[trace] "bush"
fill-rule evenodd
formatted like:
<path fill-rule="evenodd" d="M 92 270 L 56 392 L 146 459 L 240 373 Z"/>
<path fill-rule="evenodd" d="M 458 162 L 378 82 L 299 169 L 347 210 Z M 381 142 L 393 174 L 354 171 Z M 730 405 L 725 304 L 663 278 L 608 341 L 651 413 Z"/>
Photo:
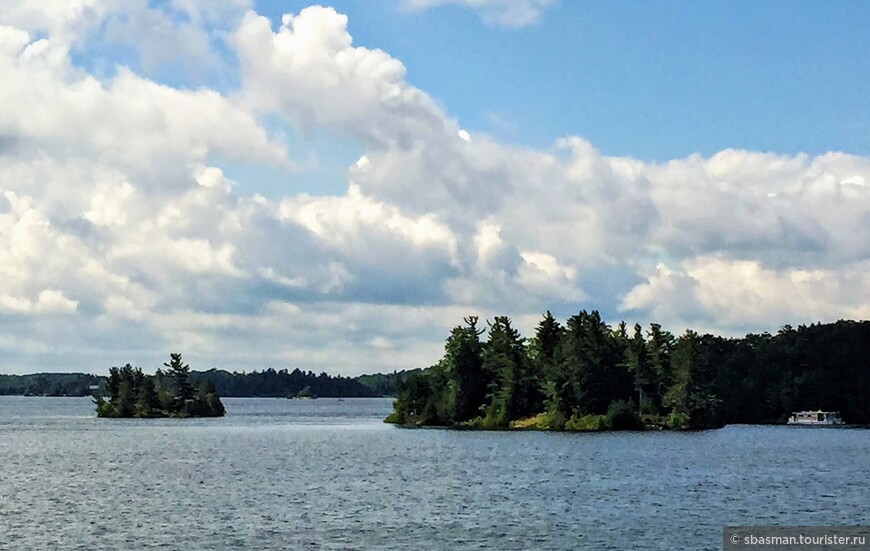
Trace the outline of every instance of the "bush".
<path fill-rule="evenodd" d="M 682 412 L 672 411 L 670 415 L 666 418 L 666 424 L 667 428 L 672 429 L 686 429 L 690 427 L 690 417 Z"/>
<path fill-rule="evenodd" d="M 564 419 L 560 414 L 548 413 L 545 412 L 531 417 L 510 422 L 510 428 L 521 430 L 527 429 L 534 430 L 562 430 L 565 424 Z"/>
<path fill-rule="evenodd" d="M 480 416 L 455 424 L 453 428 L 476 430 L 496 430 L 504 427 L 502 427 L 495 425 L 487 418 Z"/>
<path fill-rule="evenodd" d="M 667 428 L 667 417 L 660 415 L 649 414 L 645 414 L 641 416 L 641 417 L 645 430 L 662 430 Z"/>
<path fill-rule="evenodd" d="M 570 431 L 602 431 L 609 430 L 610 426 L 605 415 L 587 415 L 582 417 L 572 416 L 566 423 L 563 429 Z"/>
<path fill-rule="evenodd" d="M 98 417 L 109 417 L 107 418 L 117 417 L 117 413 L 114 406 L 109 402 L 104 399 L 100 396 L 96 396 L 94 400 Z"/>
<path fill-rule="evenodd" d="M 395 424 L 399 424 L 399 425 L 404 423 L 404 418 L 399 412 L 395 411 L 388 415 L 384 422 L 386 423 Z"/>
<path fill-rule="evenodd" d="M 608 409 L 606 417 L 609 426 L 611 430 L 643 430 L 644 424 L 637 412 L 633 404 L 629 402 L 619 400 L 611 403 Z"/>

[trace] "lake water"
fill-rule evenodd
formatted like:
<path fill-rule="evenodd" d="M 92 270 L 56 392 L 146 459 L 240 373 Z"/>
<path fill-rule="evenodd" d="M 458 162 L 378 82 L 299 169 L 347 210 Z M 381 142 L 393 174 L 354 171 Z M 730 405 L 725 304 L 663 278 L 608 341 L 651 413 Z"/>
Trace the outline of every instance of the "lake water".
<path fill-rule="evenodd" d="M 740 426 L 698 433 L 622 433 L 606 434 L 496 433 L 398 429 L 380 422 L 392 407 L 389 399 L 322 399 L 311 401 L 276 399 L 224 399 L 229 414 L 220 420 L 97 420 L 89 399 L 0 397 L 0 549 L 433 549 L 721 549 L 723 524 L 847 525 L 868 523 L 870 516 L 870 431 Z"/>

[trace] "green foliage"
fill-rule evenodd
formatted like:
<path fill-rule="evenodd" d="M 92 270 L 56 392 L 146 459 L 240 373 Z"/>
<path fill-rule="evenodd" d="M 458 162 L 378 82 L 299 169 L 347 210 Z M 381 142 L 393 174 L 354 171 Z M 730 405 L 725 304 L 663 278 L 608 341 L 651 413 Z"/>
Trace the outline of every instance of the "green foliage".
<path fill-rule="evenodd" d="M 672 334 L 661 329 L 659 324 L 653 323 L 650 327 L 646 349 L 648 354 L 650 368 L 648 397 L 651 411 L 661 411 L 664 397 L 672 383 L 671 354 L 675 344 Z"/>
<path fill-rule="evenodd" d="M 672 411 L 665 420 L 665 424 L 666 428 L 674 430 L 681 430 L 691 428 L 690 417 L 685 413 L 678 411 Z"/>
<path fill-rule="evenodd" d="M 496 317 L 490 325 L 489 338 L 483 349 L 483 368 L 490 380 L 489 390 L 483 423 L 486 428 L 506 428 L 511 420 L 526 417 L 538 411 L 542 404 L 542 398 L 539 388 L 539 384 L 522 337 L 512 326 L 509 317 Z"/>
<path fill-rule="evenodd" d="M 602 431 L 610 429 L 606 415 L 593 415 L 577 416 L 573 416 L 564 424 L 564 429 L 568 431 Z"/>
<path fill-rule="evenodd" d="M 592 413 L 603 413 L 614 399 L 627 399 L 632 392 L 630 375 L 623 360 L 625 342 L 602 321 L 598 312 L 582 311 L 567 321 L 567 329 L 558 357 L 561 366 L 556 383 L 561 390 L 560 395 L 561 412 L 567 416 L 572 415 L 576 416 Z"/>
<path fill-rule="evenodd" d="M 391 373 L 381 374 L 382 373 L 360 375 L 353 380 L 370 390 L 373 396 L 397 396 L 398 390 L 398 382 L 419 373 L 422 369 L 413 369 L 409 370 L 395 371 Z"/>
<path fill-rule="evenodd" d="M 640 416 L 645 430 L 660 430 L 668 428 L 667 423 L 667 418 L 670 417 L 656 414 L 652 414 L 642 413 Z"/>
<path fill-rule="evenodd" d="M 507 428 L 506 426 L 496 424 L 492 421 L 482 416 L 478 416 L 469 420 L 463 421 L 454 426 L 453 428 L 473 430 L 501 430 Z"/>
<path fill-rule="evenodd" d="M 277 397 L 284 398 L 297 395 L 301 390 L 308 386 L 314 394 L 320 397 L 369 397 L 395 393 L 387 393 L 365 385 L 363 379 L 376 386 L 380 380 L 387 387 L 410 372 L 400 372 L 396 375 L 372 376 L 363 376 L 356 378 L 340 376 L 331 376 L 326 373 L 317 374 L 309 371 L 268 368 L 264 370 L 238 373 L 215 369 L 200 372 L 192 371 L 188 374 L 190 383 L 196 386 L 208 380 L 212 380 L 221 396 Z"/>
<path fill-rule="evenodd" d="M 849 423 L 870 423 L 870 326 L 870 322 L 842 321 L 832 324 L 783 328 L 777 335 L 748 335 L 742 339 L 729 339 L 687 331 L 677 339 L 654 323 L 645 334 L 639 325 L 630 333 L 623 323 L 613 329 L 603 323 L 598 313 L 582 311 L 561 326 L 548 311 L 527 346 L 506 317 L 496 317 L 489 325 L 488 339 L 481 344 L 475 317 L 453 330 L 446 343 L 444 358 L 436 365 L 399 383 L 392 423 L 451 426 L 471 428 L 528 428 L 586 430 L 651 428 L 694 429 L 718 427 L 728 423 L 776 422 L 790 411 L 808 409 L 838 410 Z"/>
<path fill-rule="evenodd" d="M 399 411 L 394 411 L 390 413 L 384 421 L 385 423 L 394 424 L 400 425 L 405 424 L 404 417 Z"/>
<path fill-rule="evenodd" d="M 447 416 L 448 404 L 446 387 L 441 384 L 445 381 L 444 371 L 441 366 L 434 366 L 398 383 L 398 397 L 394 404 L 394 412 L 390 417 L 390 422 L 405 425 L 444 425 L 448 423 Z"/>
<path fill-rule="evenodd" d="M 619 400 L 611 403 L 608 408 L 606 416 L 608 425 L 611 430 L 644 430 L 644 424 L 639 415 L 635 406 L 629 402 Z"/>
<path fill-rule="evenodd" d="M 189 367 L 183 363 L 180 354 L 171 354 L 171 364 L 164 364 L 171 369 L 168 377 L 159 369 L 154 377 L 144 374 L 141 368 L 135 368 L 128 364 L 121 368 L 112 367 L 107 379 L 108 401 L 101 394 L 94 398 L 98 417 L 120 418 L 131 417 L 141 418 L 156 417 L 216 417 L 225 415 L 225 409 L 212 382 L 207 380 L 200 385 L 196 394 L 188 380 Z"/>
<path fill-rule="evenodd" d="M 491 374 L 483 370 L 482 345 L 479 338 L 482 332 L 476 326 L 478 319 L 475 315 L 464 319 L 466 325 L 455 327 L 446 341 L 444 358 L 441 363 L 448 379 L 449 407 L 446 412 L 449 423 L 454 424 L 476 417 L 480 414 L 485 401 L 491 378 Z"/>
<path fill-rule="evenodd" d="M 170 363 L 164 363 L 163 365 L 168 368 L 167 374 L 173 380 L 175 389 L 175 398 L 176 402 L 175 407 L 176 411 L 181 411 L 186 412 L 190 407 L 189 401 L 193 399 L 193 388 L 189 381 L 189 366 L 182 361 L 181 353 L 170 353 Z"/>
<path fill-rule="evenodd" d="M 714 393 L 714 384 L 715 370 L 710 362 L 711 342 L 688 329 L 685 334 L 678 339 L 672 355 L 672 384 L 662 400 L 671 411 L 688 420 L 685 425 L 701 427 L 711 424 L 710 420 L 717 416 L 718 401 Z"/>
<path fill-rule="evenodd" d="M 296 398 L 307 399 L 316 399 L 317 395 L 313 393 L 310 386 L 306 386 L 296 394 Z"/>
<path fill-rule="evenodd" d="M 98 417 L 115 417 L 116 413 L 115 409 L 110 402 L 107 402 L 103 397 L 98 395 L 93 398 L 95 404 Z"/>
<path fill-rule="evenodd" d="M 564 421 L 564 413 L 567 409 L 566 397 L 568 390 L 568 376 L 562 369 L 563 365 L 559 363 L 559 356 L 565 331 L 548 310 L 544 317 L 537 327 L 535 336 L 529 348 L 533 368 L 538 375 L 540 394 L 543 401 L 542 407 L 552 416 L 557 416 Z"/>
<path fill-rule="evenodd" d="M 556 430 L 563 430 L 565 425 L 566 420 L 559 414 L 555 414 L 544 412 L 531 417 L 510 422 L 509 427 L 513 429 Z"/>

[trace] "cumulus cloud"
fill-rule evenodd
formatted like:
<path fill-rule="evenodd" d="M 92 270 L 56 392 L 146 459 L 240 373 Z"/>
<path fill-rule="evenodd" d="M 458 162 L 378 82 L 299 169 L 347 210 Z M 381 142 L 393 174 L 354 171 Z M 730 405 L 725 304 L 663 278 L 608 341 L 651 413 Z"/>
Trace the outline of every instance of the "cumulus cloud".
<path fill-rule="evenodd" d="M 31 300 L 25 297 L 18 297 L 7 295 L 0 296 L 0 308 L 6 312 L 19 313 L 47 313 L 54 312 L 67 313 L 74 312 L 78 306 L 78 302 L 66 298 L 61 291 L 55 290 L 43 290 L 38 295 L 35 300 Z"/>
<path fill-rule="evenodd" d="M 402 0 L 401 5 L 405 10 L 422 10 L 450 4 L 459 5 L 476 10 L 487 24 L 500 25 L 510 27 L 521 27 L 530 25 L 538 22 L 543 13 L 555 1 L 551 0 Z"/>
<path fill-rule="evenodd" d="M 177 89 L 148 80 L 124 69 L 105 84 L 73 65 L 68 50 L 46 39 L 33 40 L 29 34 L 19 30 L 0 27 L 0 71 L 5 76 L 0 92 L 0 135 L 11 136 L 20 152 L 38 151 L 53 160 L 73 156 L 97 160 L 114 168 L 144 172 L 187 170 L 186 163 L 206 160 L 210 154 L 221 154 L 231 158 L 281 163 L 286 161 L 286 153 L 282 145 L 272 140 L 253 115 L 235 105 L 216 91 L 205 89 L 193 91 Z"/>
<path fill-rule="evenodd" d="M 277 32 L 273 32 L 268 18 L 249 11 L 233 34 L 232 42 L 239 54 L 244 85 L 242 93 L 246 104 L 257 110 L 278 112 L 303 131 L 323 127 L 344 133 L 361 141 L 366 145 L 395 145 L 406 147 L 425 139 L 435 139 L 446 133 L 456 136 L 459 127 L 446 119 L 440 109 L 428 95 L 407 83 L 403 64 L 383 51 L 354 46 L 347 30 L 347 17 L 331 8 L 315 6 L 303 9 L 298 15 L 285 15 Z"/>
<path fill-rule="evenodd" d="M 119 0 L 46 0 L 37 4 L 26 0 L 10 0 L 5 2 L 0 17 L 0 22 L 28 32 L 44 33 L 52 37 L 52 40 L 66 47 L 81 44 L 85 37 L 99 27 L 106 18 L 118 8 Z"/>
<path fill-rule="evenodd" d="M 0 23 L 26 31 L 36 36 L 47 35 L 56 46 L 76 51 L 86 51 L 101 47 L 118 50 L 119 45 L 129 51 L 139 66 L 146 72 L 153 72 L 165 65 L 181 64 L 186 72 L 204 76 L 205 70 L 218 64 L 220 58 L 213 49 L 221 33 L 238 22 L 244 12 L 253 6 L 250 0 L 172 0 L 161 7 L 154 6 L 147 0 L 48 0 L 36 3 L 25 0 L 7 0 L 0 12 Z M 114 69 L 110 60 L 96 58 L 91 60 L 97 70 L 111 73 Z"/>
<path fill-rule="evenodd" d="M 735 260 L 718 255 L 710 257 L 704 256 L 684 261 L 677 271 L 660 264 L 648 277 L 645 282 L 633 288 L 622 300 L 623 310 L 646 309 L 657 318 L 699 323 L 705 327 L 771 329 L 787 323 L 808 323 L 846 318 L 863 319 L 870 313 L 870 282 L 865 261 L 838 270 L 789 268 L 780 270 L 765 268 L 761 260 Z"/>
<path fill-rule="evenodd" d="M 0 299 L 0 328 L 5 370 L 17 365 L 96 370 L 128 361 L 154 367 L 168 350 L 182 350 L 195 367 L 253 368 L 291 366 L 348 373 L 417 367 L 435 362 L 448 328 L 469 314 L 510 314 L 528 332 L 541 312 L 600 308 L 608 320 L 657 321 L 677 331 L 687 326 L 733 333 L 819 319 L 870 316 L 870 244 L 864 236 L 870 223 L 870 159 L 836 152 L 815 157 L 734 150 L 658 163 L 606 156 L 580 137 L 567 137 L 542 150 L 511 146 L 466 131 L 424 91 L 407 83 L 403 63 L 385 52 L 353 44 L 344 14 L 317 6 L 284 17 L 277 29 L 243 0 L 225 0 L 216 16 L 198 0 L 176 0 L 163 7 L 92 0 L 64 3 L 41 19 L 38 4 L 19 2 L 4 13 L 0 30 Z M 107 75 L 76 62 L 75 48 L 99 48 L 108 21 L 122 21 L 140 7 L 168 20 L 166 32 L 180 39 L 187 35 L 173 14 L 184 12 L 192 32 L 203 33 L 202 55 L 214 56 L 218 39 L 238 57 L 224 68 L 239 71 L 236 90 L 173 85 L 124 65 Z M 310 132 L 352 141 L 365 153 L 347 169 L 347 189 L 340 195 L 297 191 L 287 146 L 274 128 L 284 123 L 295 130 L 301 143 Z M 267 164 L 287 179 L 280 197 L 262 197 L 242 167 Z"/>

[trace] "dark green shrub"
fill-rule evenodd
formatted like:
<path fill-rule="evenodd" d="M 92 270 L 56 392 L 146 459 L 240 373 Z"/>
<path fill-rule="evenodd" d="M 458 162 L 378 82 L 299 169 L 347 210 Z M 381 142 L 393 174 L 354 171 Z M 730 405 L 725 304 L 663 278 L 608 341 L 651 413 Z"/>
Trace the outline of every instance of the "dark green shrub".
<path fill-rule="evenodd" d="M 609 426 L 611 430 L 642 430 L 644 425 L 633 404 L 622 400 L 618 400 L 611 403 L 608 409 L 606 417 Z"/>

